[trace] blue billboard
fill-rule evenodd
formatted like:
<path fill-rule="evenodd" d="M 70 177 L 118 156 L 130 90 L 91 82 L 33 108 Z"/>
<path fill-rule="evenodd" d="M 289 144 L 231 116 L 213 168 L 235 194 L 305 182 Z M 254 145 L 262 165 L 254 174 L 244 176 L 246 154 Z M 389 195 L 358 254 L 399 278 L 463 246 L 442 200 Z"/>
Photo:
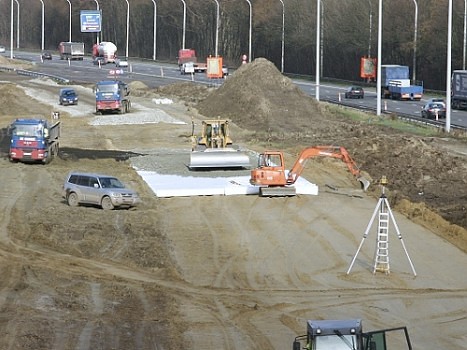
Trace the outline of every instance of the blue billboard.
<path fill-rule="evenodd" d="M 81 10 L 80 12 L 80 16 L 81 32 L 90 33 L 96 33 L 101 32 L 101 18 L 102 14 L 100 10 Z"/>

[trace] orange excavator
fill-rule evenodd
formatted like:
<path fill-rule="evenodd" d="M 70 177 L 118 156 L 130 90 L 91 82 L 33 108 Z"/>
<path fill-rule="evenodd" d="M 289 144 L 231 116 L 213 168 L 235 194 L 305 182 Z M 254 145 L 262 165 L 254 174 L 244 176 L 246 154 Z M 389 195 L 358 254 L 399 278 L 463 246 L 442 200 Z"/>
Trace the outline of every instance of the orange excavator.
<path fill-rule="evenodd" d="M 346 163 L 349 170 L 361 184 L 362 189 L 366 191 L 370 184 L 369 181 L 360 175 L 360 171 L 355 162 L 344 147 L 334 146 L 315 146 L 304 149 L 301 153 L 290 171 L 286 172 L 283 152 L 279 151 L 267 151 L 259 155 L 258 164 L 258 168 L 251 171 L 250 183 L 256 186 L 260 186 L 260 196 L 292 196 L 296 195 L 296 190 L 293 185 L 301 174 L 308 159 L 322 156 L 331 157 L 340 159 Z"/>

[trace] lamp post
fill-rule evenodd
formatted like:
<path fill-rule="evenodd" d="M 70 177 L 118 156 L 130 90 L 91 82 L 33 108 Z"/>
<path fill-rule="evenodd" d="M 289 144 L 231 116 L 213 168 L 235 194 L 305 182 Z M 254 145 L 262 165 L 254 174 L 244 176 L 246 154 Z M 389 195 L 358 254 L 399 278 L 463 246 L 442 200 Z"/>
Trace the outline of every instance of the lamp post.
<path fill-rule="evenodd" d="M 14 12 L 13 8 L 14 4 L 13 5 L 13 0 L 11 0 L 11 4 L 10 8 L 11 12 L 10 21 L 10 59 L 13 59 L 13 37 L 14 17 Z"/>
<path fill-rule="evenodd" d="M 185 49 L 185 43 L 186 25 L 186 4 L 185 0 L 181 0 L 181 1 L 183 4 L 183 24 L 182 41 L 182 49 Z"/>
<path fill-rule="evenodd" d="M 463 49 L 463 70 L 465 70 L 466 60 L 466 54 L 467 36 L 467 0 L 464 0 L 464 22 Z"/>
<path fill-rule="evenodd" d="M 129 1 L 127 0 L 125 0 L 127 4 L 127 8 L 126 25 L 126 59 L 128 59 L 128 55 L 129 41 L 129 11 L 130 13 Z"/>
<path fill-rule="evenodd" d="M 324 4 L 322 0 L 320 0 L 321 9 L 320 32 L 320 77 L 324 76 L 323 75 L 323 66 L 324 58 L 323 60 L 324 52 L 324 23 L 323 25 L 324 19 Z"/>
<path fill-rule="evenodd" d="M 381 116 L 381 69 L 382 47 L 382 0 L 379 0 L 378 11 L 378 33 L 377 66 L 377 116 Z"/>
<path fill-rule="evenodd" d="M 252 48 L 252 5 L 250 0 L 246 0 L 249 6 L 249 47 L 248 62 L 251 62 Z"/>
<path fill-rule="evenodd" d="M 156 46 L 157 28 L 157 4 L 155 0 L 151 0 L 153 3 L 154 7 L 153 32 L 153 60 L 156 60 Z"/>
<path fill-rule="evenodd" d="M 99 5 L 98 0 L 94 0 L 96 4 L 96 8 L 98 12 L 100 10 L 100 6 Z M 99 44 L 99 31 L 96 35 L 96 44 Z"/>
<path fill-rule="evenodd" d="M 412 0 L 415 6 L 415 11 L 414 30 L 414 34 L 413 53 L 413 71 L 412 78 L 414 82 L 416 79 L 416 74 L 417 46 L 417 40 L 418 20 L 418 5 L 416 0 Z"/>
<path fill-rule="evenodd" d="M 44 48 L 44 14 L 45 10 L 44 8 L 44 4 L 43 0 L 40 0 L 42 8 L 42 32 L 41 49 L 43 52 Z"/>
<path fill-rule="evenodd" d="M 281 46 L 281 73 L 285 72 L 284 71 L 284 48 L 285 30 L 285 6 L 283 0 L 278 0 L 281 2 L 282 8 L 282 27 Z"/>
<path fill-rule="evenodd" d="M 216 24 L 215 43 L 215 57 L 218 57 L 218 40 L 219 24 L 220 8 L 218 0 L 213 0 L 216 4 Z"/>
<path fill-rule="evenodd" d="M 17 28 L 16 32 L 17 40 L 16 47 L 19 48 L 19 30 L 20 10 L 19 4 L 18 0 L 15 0 L 15 1 L 17 5 Z"/>
<path fill-rule="evenodd" d="M 370 8 L 369 13 L 369 37 L 368 54 L 368 58 L 372 57 L 371 56 L 371 50 L 372 32 L 372 11 L 371 0 L 368 0 L 369 8 Z"/>
<path fill-rule="evenodd" d="M 452 0 L 449 0 L 448 5 L 448 26 L 447 53 L 447 57 L 446 80 L 446 116 L 445 131 L 449 133 L 450 132 L 451 114 L 451 98 L 450 100 L 451 92 L 451 55 L 452 33 Z"/>
<path fill-rule="evenodd" d="M 65 0 L 68 2 L 69 6 L 69 42 L 72 42 L 72 6 L 70 0 Z"/>
<path fill-rule="evenodd" d="M 320 27 L 321 7 L 320 9 L 321 0 L 317 0 L 317 5 L 316 3 L 317 8 L 316 10 L 317 14 L 316 33 L 316 78 L 315 90 L 316 100 L 319 101 L 320 97 L 320 43 Z"/>

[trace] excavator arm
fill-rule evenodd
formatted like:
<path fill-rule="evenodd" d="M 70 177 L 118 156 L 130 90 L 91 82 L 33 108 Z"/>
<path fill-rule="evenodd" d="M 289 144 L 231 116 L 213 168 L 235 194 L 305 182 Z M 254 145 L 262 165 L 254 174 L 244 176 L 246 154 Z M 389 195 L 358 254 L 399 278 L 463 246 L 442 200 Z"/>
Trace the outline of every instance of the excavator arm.
<path fill-rule="evenodd" d="M 314 157 L 323 156 L 331 157 L 340 159 L 345 162 L 351 174 L 355 176 L 357 180 L 361 182 L 363 190 L 366 190 L 371 182 L 364 178 L 360 175 L 360 171 L 355 162 L 351 157 L 348 152 L 344 147 L 336 146 L 314 146 L 306 148 L 302 151 L 291 169 L 288 174 L 287 180 L 287 184 L 292 184 L 296 181 L 303 171 L 307 160 Z"/>

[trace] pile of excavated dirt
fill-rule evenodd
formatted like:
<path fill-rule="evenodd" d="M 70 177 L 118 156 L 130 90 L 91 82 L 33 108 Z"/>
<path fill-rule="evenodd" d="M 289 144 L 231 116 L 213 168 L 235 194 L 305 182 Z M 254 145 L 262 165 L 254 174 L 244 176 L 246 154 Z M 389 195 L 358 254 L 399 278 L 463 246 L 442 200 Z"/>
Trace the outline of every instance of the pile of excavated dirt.
<path fill-rule="evenodd" d="M 467 252 L 467 141 L 452 138 L 420 137 L 401 133 L 392 129 L 350 120 L 324 104 L 318 104 L 278 71 L 272 63 L 260 57 L 251 63 L 242 66 L 217 89 L 210 89 L 189 83 L 177 84 L 159 88 L 157 92 L 194 102 L 199 101 L 196 107 L 200 114 L 209 118 L 218 117 L 229 119 L 245 132 L 236 135 L 236 140 L 256 143 L 258 147 L 278 147 L 291 154 L 289 167 L 303 148 L 315 145 L 336 145 L 346 147 L 361 169 L 377 182 L 384 174 L 391 181 L 386 192 L 393 206 L 399 206 L 408 217 L 415 218 L 421 217 L 420 223 L 433 226 L 455 240 L 463 250 Z M 378 197 L 382 191 L 379 186 L 373 186 L 369 189 Z M 433 214 L 427 215 L 427 210 Z"/>
<path fill-rule="evenodd" d="M 231 120 L 242 128 L 258 132 L 273 132 L 277 133 L 300 132 L 306 132 L 314 130 L 313 123 L 321 119 L 321 114 L 318 104 L 314 100 L 307 96 L 288 78 L 282 75 L 272 63 L 263 58 L 259 58 L 251 63 L 240 67 L 233 76 L 228 78 L 221 87 L 211 93 L 209 97 L 199 103 L 198 108 L 200 113 L 207 116 L 220 116 Z"/>

